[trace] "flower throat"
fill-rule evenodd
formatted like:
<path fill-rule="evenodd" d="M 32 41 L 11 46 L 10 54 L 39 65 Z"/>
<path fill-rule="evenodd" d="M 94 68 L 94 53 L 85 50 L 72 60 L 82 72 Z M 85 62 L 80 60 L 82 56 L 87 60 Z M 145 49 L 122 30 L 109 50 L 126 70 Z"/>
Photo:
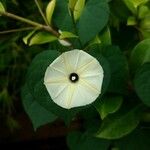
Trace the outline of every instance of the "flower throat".
<path fill-rule="evenodd" d="M 71 73 L 69 76 L 69 80 L 74 83 L 78 81 L 79 79 L 79 78 L 78 74 L 74 73 Z"/>

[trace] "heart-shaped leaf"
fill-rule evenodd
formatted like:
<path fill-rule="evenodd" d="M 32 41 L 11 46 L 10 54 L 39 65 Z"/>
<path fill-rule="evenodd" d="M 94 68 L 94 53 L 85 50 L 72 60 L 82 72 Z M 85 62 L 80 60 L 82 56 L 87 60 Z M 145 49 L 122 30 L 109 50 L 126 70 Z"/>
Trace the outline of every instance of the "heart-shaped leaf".
<path fill-rule="evenodd" d="M 135 89 L 137 94 L 143 102 L 145 104 L 149 106 L 150 106 L 150 63 L 145 63 L 145 64 L 141 66 L 141 67 L 138 71 L 135 77 L 134 83 Z"/>
<path fill-rule="evenodd" d="M 88 0 L 84 8 L 79 20 L 77 28 L 78 28 L 78 32 L 81 42 L 84 44 L 92 39 L 103 29 L 106 24 L 108 20 L 109 14 L 109 10 L 107 2 L 104 0 Z"/>

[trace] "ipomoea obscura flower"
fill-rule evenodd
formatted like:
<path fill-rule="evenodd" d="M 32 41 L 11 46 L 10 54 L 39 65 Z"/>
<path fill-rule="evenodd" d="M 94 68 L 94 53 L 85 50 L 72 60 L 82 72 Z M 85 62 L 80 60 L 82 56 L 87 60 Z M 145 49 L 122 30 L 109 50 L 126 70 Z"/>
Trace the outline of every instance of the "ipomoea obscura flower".
<path fill-rule="evenodd" d="M 45 73 L 44 79 L 44 83 L 47 89 L 47 90 L 51 97 L 54 102 L 61 107 L 68 109 L 75 107 L 84 106 L 94 102 L 101 92 L 102 85 L 104 74 L 103 68 L 100 64 L 97 59 L 85 52 L 84 51 L 75 49 L 75 50 L 70 51 L 62 53 L 59 57 L 54 60 L 48 67 Z"/>

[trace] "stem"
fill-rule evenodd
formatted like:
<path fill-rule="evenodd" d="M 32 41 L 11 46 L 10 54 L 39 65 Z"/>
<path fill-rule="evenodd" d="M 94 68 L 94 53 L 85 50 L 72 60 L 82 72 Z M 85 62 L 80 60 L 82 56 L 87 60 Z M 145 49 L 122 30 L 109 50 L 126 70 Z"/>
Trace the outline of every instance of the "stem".
<path fill-rule="evenodd" d="M 40 29 L 42 29 L 48 32 L 50 32 L 54 35 L 59 38 L 60 34 L 60 33 L 55 30 L 50 26 L 47 26 L 36 22 L 22 17 L 16 15 L 8 12 L 1 12 L 0 10 L 0 15 L 8 17 L 13 19 L 18 20 L 25 23 L 29 24 Z M 64 39 L 66 42 L 70 43 L 71 46 L 69 47 L 73 48 L 72 45 L 68 40 Z"/>
<path fill-rule="evenodd" d="M 0 31 L 0 34 L 6 34 L 16 32 L 20 32 L 34 29 L 34 27 L 27 27 L 25 28 L 15 29 L 3 31 Z"/>
<path fill-rule="evenodd" d="M 38 1 L 39 0 L 35 0 L 35 2 L 42 17 L 47 25 L 48 27 L 49 25 L 49 24 L 42 10 Z"/>
<path fill-rule="evenodd" d="M 17 20 L 24 22 L 33 26 L 37 27 L 41 29 L 43 29 L 49 32 L 50 32 L 57 37 L 59 37 L 60 34 L 51 27 L 50 26 L 46 26 L 44 25 L 33 21 L 22 17 L 16 15 L 8 12 L 0 12 L 1 15 L 11 18 Z"/>

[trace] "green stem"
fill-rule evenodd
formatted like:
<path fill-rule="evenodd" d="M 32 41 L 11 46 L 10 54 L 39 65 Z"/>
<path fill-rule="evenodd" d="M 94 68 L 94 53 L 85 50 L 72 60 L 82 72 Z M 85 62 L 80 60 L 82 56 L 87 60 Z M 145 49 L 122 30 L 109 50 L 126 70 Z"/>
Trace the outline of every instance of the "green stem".
<path fill-rule="evenodd" d="M 53 34 L 54 35 L 59 38 L 60 34 L 60 33 L 55 30 L 50 26 L 47 26 L 36 22 L 22 17 L 16 15 L 8 12 L 1 12 L 0 10 L 0 15 L 8 17 L 13 19 L 18 20 L 25 23 L 29 24 L 37 28 L 42 29 Z M 70 43 L 70 44 L 71 46 L 69 47 L 74 48 L 72 46 L 72 42 L 71 44 L 67 39 L 63 39 L 67 42 Z"/>
<path fill-rule="evenodd" d="M 49 25 L 49 24 L 42 10 L 38 1 L 39 0 L 35 0 L 35 2 L 42 17 L 47 25 L 48 27 Z"/>
<path fill-rule="evenodd" d="M 0 12 L 1 15 L 8 17 L 13 19 L 18 20 L 22 22 L 26 23 L 39 28 L 39 29 L 43 29 L 49 32 L 50 32 L 57 37 L 59 37 L 60 34 L 51 27 L 50 26 L 46 26 L 41 24 L 28 19 L 21 17 L 11 13 L 7 12 Z"/>
<path fill-rule="evenodd" d="M 34 29 L 34 27 L 27 27 L 25 28 L 15 29 L 3 31 L 0 31 L 0 34 L 6 34 L 15 32 L 19 32 L 26 31 Z"/>

